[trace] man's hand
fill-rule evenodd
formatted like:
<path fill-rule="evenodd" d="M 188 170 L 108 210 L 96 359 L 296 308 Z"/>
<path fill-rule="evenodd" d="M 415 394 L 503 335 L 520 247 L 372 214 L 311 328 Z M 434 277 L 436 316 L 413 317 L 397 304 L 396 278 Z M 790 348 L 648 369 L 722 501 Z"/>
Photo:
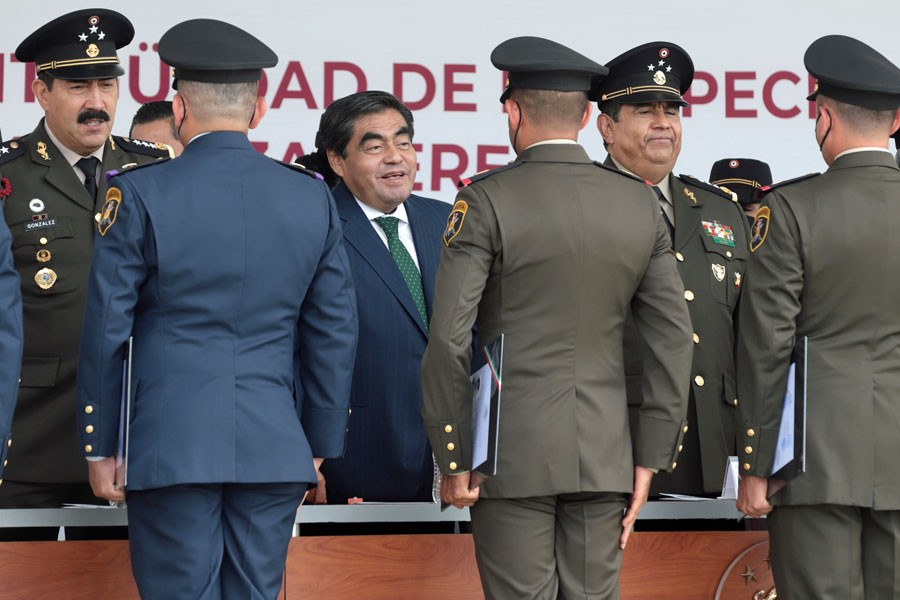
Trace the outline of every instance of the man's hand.
<path fill-rule="evenodd" d="M 115 458 L 111 456 L 99 461 L 88 461 L 89 471 L 89 479 L 90 485 L 95 496 L 112 501 L 120 502 L 125 500 L 125 494 L 123 489 L 114 487 L 116 467 Z"/>
<path fill-rule="evenodd" d="M 766 478 L 750 476 L 742 476 L 740 482 L 738 492 L 738 498 L 736 504 L 737 509 L 752 518 L 758 518 L 769 513 L 773 508 L 766 497 L 768 486 L 768 481 Z"/>
<path fill-rule="evenodd" d="M 304 503 L 311 504 L 327 504 L 326 486 L 325 479 L 320 470 L 320 468 L 325 459 L 321 458 L 314 458 L 314 465 L 316 470 L 317 480 L 317 487 L 313 489 L 308 490 L 305 496 Z"/>
<path fill-rule="evenodd" d="M 470 507 L 478 500 L 480 493 L 480 486 L 471 490 L 469 489 L 470 473 L 466 472 L 458 475 L 448 475 L 446 474 L 441 477 L 441 498 L 445 503 L 450 504 L 457 508 Z"/>
<path fill-rule="evenodd" d="M 624 551 L 634 524 L 639 513 L 642 508 L 647 501 L 650 487 L 650 483 L 654 473 L 649 468 L 635 465 L 634 470 L 634 489 L 629 504 L 622 522 L 623 530 L 620 539 L 620 548 Z"/>

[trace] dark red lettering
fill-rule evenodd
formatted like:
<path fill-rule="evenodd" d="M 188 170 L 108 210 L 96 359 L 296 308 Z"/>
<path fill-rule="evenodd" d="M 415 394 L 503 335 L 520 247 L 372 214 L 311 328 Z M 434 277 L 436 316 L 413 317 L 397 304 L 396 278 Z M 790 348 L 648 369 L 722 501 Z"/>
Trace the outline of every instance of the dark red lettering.
<path fill-rule="evenodd" d="M 471 92 L 475 89 L 473 83 L 460 83 L 455 81 L 454 76 L 458 73 L 476 73 L 476 66 L 473 64 L 448 64 L 444 66 L 444 107 L 445 111 L 475 112 L 477 109 L 476 103 L 463 103 L 455 101 L 454 96 L 455 92 Z"/>
<path fill-rule="evenodd" d="M 434 99 L 436 87 L 435 79 L 431 72 L 423 65 L 408 63 L 395 63 L 393 66 L 393 94 L 411 110 L 419 110 L 428 106 Z M 415 101 L 405 98 L 403 93 L 404 85 L 404 76 L 408 73 L 415 74 L 421 77 L 425 85 L 425 90 L 421 99 Z"/>
<path fill-rule="evenodd" d="M 289 163 L 294 162 L 295 159 L 306 154 L 300 142 L 290 142 L 281 160 Z"/>
<path fill-rule="evenodd" d="M 493 145 L 477 145 L 477 152 L 476 171 L 479 172 L 495 168 L 502 166 L 503 163 L 489 163 L 487 158 L 489 154 L 500 154 L 508 156 L 510 150 L 509 146 Z"/>
<path fill-rule="evenodd" d="M 144 95 L 140 88 L 140 56 L 133 55 L 129 57 L 128 79 L 129 91 L 134 100 L 141 104 L 149 102 L 163 100 L 167 97 L 170 83 L 169 74 L 169 67 L 160 60 L 157 59 L 159 66 L 159 82 L 158 89 L 154 95 Z M 148 46 L 144 41 L 138 46 L 142 52 L 147 50 Z"/>
<path fill-rule="evenodd" d="M 423 185 L 420 180 L 417 179 L 415 182 L 413 187 L 413 191 L 423 191 Z M 414 143 L 413 148 L 417 153 L 417 155 L 423 153 L 423 145 L 420 143 Z M 417 162 L 416 167 L 417 175 L 421 168 L 421 164 Z"/>
<path fill-rule="evenodd" d="M 690 117 L 692 114 L 692 109 L 695 105 L 708 104 L 712 102 L 716 97 L 718 93 L 718 84 L 714 76 L 710 73 L 702 71 L 696 71 L 694 77 L 694 81 L 691 87 L 685 95 L 684 93 L 684 99 L 692 105 L 685 107 L 682 112 L 684 117 Z M 702 81 L 706 86 L 706 93 L 702 95 L 695 94 L 697 81 Z"/>
<path fill-rule="evenodd" d="M 735 85 L 738 80 L 756 80 L 756 73 L 751 71 L 725 72 L 725 114 L 726 118 L 757 118 L 757 109 L 740 109 L 736 108 L 736 99 L 744 99 L 753 98 L 753 90 L 740 90 L 736 89 Z"/>
<path fill-rule="evenodd" d="M 815 101 L 808 101 L 808 115 L 810 119 L 815 119 L 817 115 Z M 816 88 L 817 82 L 815 78 L 811 75 L 808 75 L 808 95 L 813 93 Z"/>
<path fill-rule="evenodd" d="M 261 97 L 265 97 L 268 89 L 268 78 L 265 70 L 262 71 L 262 76 L 259 82 L 258 89 L 258 95 Z"/>
<path fill-rule="evenodd" d="M 292 98 L 301 99 L 306 101 L 307 108 L 316 109 L 317 106 L 311 90 L 301 65 L 299 61 L 290 61 L 288 64 L 274 97 L 271 106 L 274 110 L 280 108 L 285 99 Z M 288 89 L 295 78 L 300 88 L 292 91 Z"/>
<path fill-rule="evenodd" d="M 502 77 L 501 94 L 506 88 L 508 84 L 508 71 L 503 70 L 501 73 Z M 504 103 L 502 107 L 502 112 L 507 113 L 506 108 Z M 498 98 L 499 100 L 499 95 Z"/>
<path fill-rule="evenodd" d="M 250 141 L 255 150 L 260 153 L 265 154 L 269 146 L 269 142 L 261 141 Z"/>
<path fill-rule="evenodd" d="M 340 71 L 348 72 L 356 79 L 356 89 L 353 93 L 363 91 L 367 89 L 367 80 L 365 74 L 359 66 L 349 62 L 324 62 L 324 91 L 323 106 L 327 108 L 334 100 L 334 73 Z"/>
<path fill-rule="evenodd" d="M 799 76 L 789 71 L 777 71 L 767 78 L 763 87 L 763 101 L 766 108 L 771 114 L 779 118 L 791 118 L 797 116 L 802 112 L 800 108 L 795 105 L 790 108 L 786 109 L 778 107 L 775 103 L 773 95 L 773 91 L 776 84 L 781 81 L 788 81 L 796 85 L 802 80 Z"/>
<path fill-rule="evenodd" d="M 32 83 L 36 77 L 36 68 L 35 63 L 29 62 L 25 64 L 24 91 L 24 103 L 31 103 L 35 102 L 35 97 L 32 90 Z M 10 61 L 13 63 L 19 63 L 14 54 L 10 54 Z"/>
<path fill-rule="evenodd" d="M 464 173 L 468 167 L 468 158 L 465 149 L 460 146 L 453 144 L 435 144 L 432 148 L 432 157 L 431 164 L 432 168 L 431 179 L 431 188 L 434 192 L 440 190 L 441 179 L 450 179 L 454 186 Z M 450 168 L 444 168 L 442 164 L 442 158 L 444 154 L 454 154 L 457 158 L 457 166 Z"/>
<path fill-rule="evenodd" d="M 5 80 L 4 76 L 5 58 L 5 53 L 0 53 L 0 103 L 4 102 L 3 101 L 3 92 Z"/>

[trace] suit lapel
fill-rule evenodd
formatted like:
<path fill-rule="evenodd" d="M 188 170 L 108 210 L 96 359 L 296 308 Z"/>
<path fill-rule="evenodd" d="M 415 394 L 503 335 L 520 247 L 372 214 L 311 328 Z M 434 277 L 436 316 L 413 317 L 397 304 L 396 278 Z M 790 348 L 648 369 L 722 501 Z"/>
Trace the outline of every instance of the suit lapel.
<path fill-rule="evenodd" d="M 44 178 L 48 183 L 74 202 L 92 212 L 94 211 L 94 203 L 74 172 L 73 168 L 51 140 L 44 127 L 43 118 L 29 138 L 29 148 L 31 156 L 33 162 L 46 168 Z"/>
<path fill-rule="evenodd" d="M 429 215 L 412 197 L 404 203 L 410 222 L 420 270 L 423 282 L 423 289 L 428 316 L 430 317 L 433 300 L 434 283 L 437 269 L 440 260 L 441 248 L 440 240 L 445 224 L 443 220 L 437 219 Z"/>
<path fill-rule="evenodd" d="M 423 335 L 425 335 L 424 325 L 404 279 L 401 274 L 388 249 L 375 232 L 372 226 L 343 182 L 340 182 L 332 191 L 342 223 L 344 239 L 378 275 L 410 316 L 417 324 Z"/>
<path fill-rule="evenodd" d="M 699 226 L 701 219 L 701 212 L 702 200 L 696 196 L 696 191 L 675 176 L 670 173 L 669 181 L 675 216 L 675 234 L 674 249 L 679 250 L 684 247 L 691 237 L 699 232 Z"/>

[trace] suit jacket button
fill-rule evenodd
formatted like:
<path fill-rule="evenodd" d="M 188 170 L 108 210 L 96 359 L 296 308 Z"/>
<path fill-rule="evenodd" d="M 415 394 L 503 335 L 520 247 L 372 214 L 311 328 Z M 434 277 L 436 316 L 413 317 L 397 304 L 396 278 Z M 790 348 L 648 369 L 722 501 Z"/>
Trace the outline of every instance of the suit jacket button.
<path fill-rule="evenodd" d="M 449 469 L 452 470 L 456 470 L 457 468 L 457 463 L 455 462 L 450 462 L 449 465 Z"/>
<path fill-rule="evenodd" d="M 685 259 L 684 255 L 682 253 L 678 252 L 676 252 L 675 255 L 676 259 L 680 262 L 683 262 Z"/>
<path fill-rule="evenodd" d="M 451 442 L 446 445 L 448 451 L 453 451 L 455 448 L 455 444 Z"/>
<path fill-rule="evenodd" d="M 84 411 L 87 414 L 92 414 L 93 410 L 93 409 L 92 405 L 86 405 Z"/>
<path fill-rule="evenodd" d="M 702 387 L 704 385 L 705 381 L 703 377 L 699 375 L 697 375 L 694 379 L 694 381 L 698 387 Z"/>
<path fill-rule="evenodd" d="M 696 333 L 694 333 L 693 336 L 693 341 L 695 344 L 699 344 L 700 340 L 700 336 Z"/>
<path fill-rule="evenodd" d="M 754 449 L 750 446 L 746 446 L 744 450 L 746 454 L 752 454 L 753 450 Z"/>
<path fill-rule="evenodd" d="M 751 465 L 748 463 L 744 463 L 743 467 L 745 471 L 749 471 L 751 469 Z"/>
<path fill-rule="evenodd" d="M 85 428 L 85 432 L 88 433 L 88 434 L 93 433 L 94 429 L 92 425 L 87 425 Z"/>
<path fill-rule="evenodd" d="M 690 290 L 685 290 L 684 294 L 684 298 L 688 301 L 693 301 L 695 296 L 693 292 Z"/>
<path fill-rule="evenodd" d="M 449 424 L 445 426 L 444 431 L 449 434 L 450 433 L 453 431 L 453 427 Z"/>
<path fill-rule="evenodd" d="M 9 439 L 8 442 L 8 448 L 11 447 L 12 443 L 12 439 Z"/>
<path fill-rule="evenodd" d="M 755 434 L 755 430 L 751 428 L 752 429 L 748 429 L 746 433 L 748 437 L 753 437 Z"/>
<path fill-rule="evenodd" d="M 89 444 L 85 446 L 84 449 L 86 453 L 90 453 L 94 450 L 93 449 L 92 445 Z"/>

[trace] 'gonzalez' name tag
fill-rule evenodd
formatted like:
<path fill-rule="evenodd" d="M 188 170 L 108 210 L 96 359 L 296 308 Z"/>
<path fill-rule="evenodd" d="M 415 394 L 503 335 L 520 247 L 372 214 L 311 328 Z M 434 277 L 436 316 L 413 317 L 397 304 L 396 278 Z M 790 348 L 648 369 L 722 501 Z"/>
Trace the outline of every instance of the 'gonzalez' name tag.
<path fill-rule="evenodd" d="M 47 219 L 43 220 L 24 224 L 24 229 L 27 231 L 46 228 L 52 227 L 56 227 L 57 225 L 56 219 Z"/>

